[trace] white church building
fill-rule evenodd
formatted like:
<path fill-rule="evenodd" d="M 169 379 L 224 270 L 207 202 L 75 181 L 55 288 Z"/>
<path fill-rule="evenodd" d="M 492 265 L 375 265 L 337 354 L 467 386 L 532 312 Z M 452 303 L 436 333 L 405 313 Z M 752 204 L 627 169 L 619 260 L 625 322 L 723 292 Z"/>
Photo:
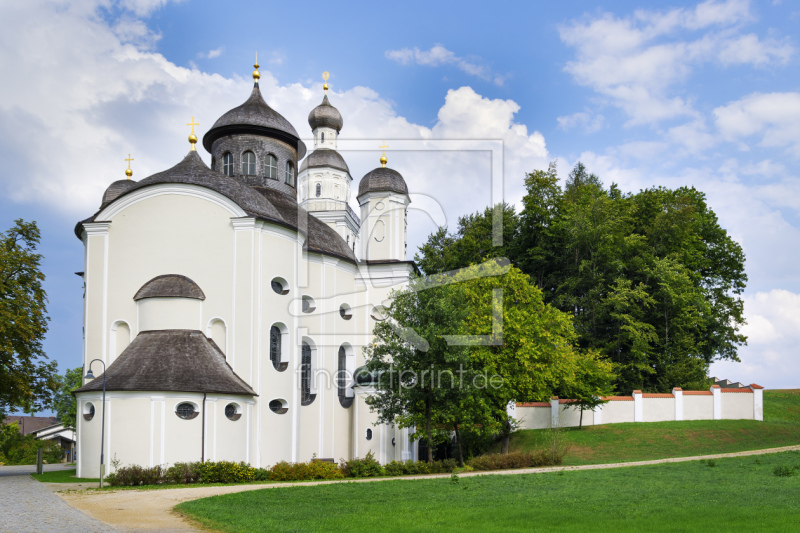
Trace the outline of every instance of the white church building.
<path fill-rule="evenodd" d="M 191 151 L 174 167 L 136 182 L 129 176 L 108 186 L 97 213 L 77 224 L 75 232 L 85 245 L 83 369 L 97 375 L 77 390 L 78 477 L 98 477 L 102 430 L 105 464 L 152 466 L 203 460 L 243 461 L 262 468 L 279 462 L 362 457 L 371 450 L 380 462 L 417 458 L 407 431 L 380 424 L 364 401 L 373 390 L 369 379 L 352 379 L 356 369 L 365 364 L 361 348 L 371 340 L 375 321 L 385 319 L 383 305 L 392 289 L 403 287 L 416 266 L 406 259 L 407 186 L 401 174 L 383 164 L 360 178 L 356 194 L 348 166 L 336 149 L 343 118 L 327 97 L 308 114 L 314 145 L 310 154 L 292 124 L 266 103 L 260 91 L 256 69 L 254 91 L 244 103 L 221 116 L 201 141 L 213 158 L 210 169 L 195 151 L 196 135 L 190 135 Z M 360 218 L 348 205 L 354 192 L 360 208 Z"/>

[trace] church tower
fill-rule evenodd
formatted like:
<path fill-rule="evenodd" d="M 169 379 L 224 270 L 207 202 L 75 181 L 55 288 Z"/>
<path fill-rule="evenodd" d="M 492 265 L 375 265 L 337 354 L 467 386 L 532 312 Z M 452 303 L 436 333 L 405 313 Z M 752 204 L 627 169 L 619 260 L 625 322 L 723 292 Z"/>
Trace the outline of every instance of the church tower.
<path fill-rule="evenodd" d="M 401 174 L 393 169 L 386 167 L 387 159 L 384 152 L 380 159 L 381 166 L 367 173 L 360 181 L 357 199 L 361 208 L 361 260 L 369 262 L 405 262 L 407 249 L 407 209 L 410 202 L 407 186 Z"/>
<path fill-rule="evenodd" d="M 323 86 L 325 93 L 322 102 L 309 113 L 308 121 L 314 135 L 314 149 L 302 163 L 298 177 L 298 191 L 300 206 L 336 231 L 354 253 L 359 233 L 360 219 L 349 205 L 352 179 L 347 164 L 337 150 L 337 137 L 343 125 L 343 120 L 339 111 L 329 103 L 327 94 L 328 86 L 327 82 L 328 72 L 322 74 L 326 82 Z"/>

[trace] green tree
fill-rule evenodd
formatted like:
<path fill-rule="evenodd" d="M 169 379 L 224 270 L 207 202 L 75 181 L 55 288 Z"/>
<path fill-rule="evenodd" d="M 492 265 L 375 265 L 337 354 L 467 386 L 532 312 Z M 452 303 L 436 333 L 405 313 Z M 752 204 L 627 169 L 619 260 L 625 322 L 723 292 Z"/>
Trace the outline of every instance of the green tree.
<path fill-rule="evenodd" d="M 34 252 L 40 239 L 40 234 L 35 222 L 27 223 L 19 219 L 12 228 L 0 235 L 0 417 L 11 410 L 20 409 L 30 412 L 41 410 L 49 406 L 55 385 L 56 362 L 47 362 L 42 343 L 47 327 L 46 295 L 42 285 L 44 277 L 40 269 L 42 256 Z"/>
<path fill-rule="evenodd" d="M 76 428 L 77 402 L 72 392 L 82 385 L 83 367 L 78 367 L 73 369 L 66 369 L 64 376 L 57 376 L 57 388 L 54 395 L 53 402 L 53 409 L 61 423 L 66 427 Z"/>
<path fill-rule="evenodd" d="M 608 402 L 604 397 L 609 396 L 614 392 L 613 383 L 615 376 L 612 363 L 595 350 L 590 350 L 577 359 L 575 377 L 565 395 L 574 401 L 570 403 L 570 407 L 580 410 L 579 429 L 582 429 L 583 410 L 591 410 Z"/>

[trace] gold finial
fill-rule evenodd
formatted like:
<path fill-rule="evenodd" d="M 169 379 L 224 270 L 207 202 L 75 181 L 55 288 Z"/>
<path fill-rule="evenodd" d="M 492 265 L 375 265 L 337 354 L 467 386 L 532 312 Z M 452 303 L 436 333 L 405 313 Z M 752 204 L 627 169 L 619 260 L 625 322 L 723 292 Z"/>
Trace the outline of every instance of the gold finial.
<path fill-rule="evenodd" d="M 381 146 L 379 146 L 383 151 L 382 155 L 380 159 L 380 160 L 382 167 L 385 167 L 388 161 L 385 155 L 385 149 L 389 147 L 388 145 L 385 145 L 385 141 L 383 141 Z"/>
<path fill-rule="evenodd" d="M 260 78 L 260 74 L 258 70 L 259 66 L 257 59 L 257 51 L 256 53 L 256 60 L 254 64 L 255 69 L 252 75 L 257 84 Z"/>
<path fill-rule="evenodd" d="M 325 71 L 322 75 L 324 82 L 323 88 L 325 92 L 325 94 L 327 94 L 328 86 L 327 81 L 330 77 L 329 72 Z"/>
<path fill-rule="evenodd" d="M 192 117 L 192 122 L 185 124 L 191 126 L 191 132 L 188 138 L 188 139 L 191 144 L 191 151 L 196 151 L 195 144 L 196 144 L 198 139 L 194 132 L 194 126 L 200 125 L 198 124 L 200 123 L 196 123 L 194 117 Z"/>
<path fill-rule="evenodd" d="M 133 172 L 131 168 L 131 163 L 134 159 L 132 158 L 130 152 L 127 159 L 124 160 L 128 162 L 128 167 L 125 172 L 126 175 L 128 179 L 131 179 Z"/>

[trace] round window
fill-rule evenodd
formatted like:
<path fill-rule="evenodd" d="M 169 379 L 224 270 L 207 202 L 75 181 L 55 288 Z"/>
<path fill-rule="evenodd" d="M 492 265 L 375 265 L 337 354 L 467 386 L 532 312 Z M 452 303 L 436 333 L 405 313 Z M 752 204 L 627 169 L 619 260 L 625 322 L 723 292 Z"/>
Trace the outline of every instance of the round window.
<path fill-rule="evenodd" d="M 387 315 L 386 308 L 381 305 L 373 307 L 371 314 L 372 318 L 377 321 L 382 321 L 387 319 Z"/>
<path fill-rule="evenodd" d="M 84 404 L 83 414 L 83 418 L 87 421 L 88 421 L 92 420 L 95 414 L 95 408 L 93 404 L 89 402 L 88 402 Z"/>
<path fill-rule="evenodd" d="M 352 317 L 352 311 L 349 305 L 345 304 L 342 304 L 339 309 L 339 313 L 342 319 L 346 320 L 350 320 Z"/>
<path fill-rule="evenodd" d="M 366 431 L 366 440 L 372 440 L 373 434 L 373 430 L 370 428 L 369 427 Z"/>
<path fill-rule="evenodd" d="M 313 298 L 309 296 L 302 296 L 302 313 L 309 313 L 313 312 L 316 308 L 315 302 Z"/>
<path fill-rule="evenodd" d="M 279 399 L 275 399 L 269 402 L 269 407 L 271 411 L 277 414 L 285 414 L 288 410 L 288 403 L 284 400 Z"/>
<path fill-rule="evenodd" d="M 225 408 L 225 416 L 229 419 L 233 421 L 239 420 L 241 417 L 240 407 L 234 403 L 228 403 Z"/>
<path fill-rule="evenodd" d="M 285 279 L 278 277 L 272 279 L 271 283 L 271 287 L 274 292 L 278 294 L 283 295 L 288 294 L 289 290 L 288 288 L 288 284 Z"/>
<path fill-rule="evenodd" d="M 182 419 L 189 420 L 194 418 L 198 416 L 198 411 L 196 407 L 193 403 L 188 402 L 185 402 L 178 404 L 175 411 L 177 416 Z"/>

